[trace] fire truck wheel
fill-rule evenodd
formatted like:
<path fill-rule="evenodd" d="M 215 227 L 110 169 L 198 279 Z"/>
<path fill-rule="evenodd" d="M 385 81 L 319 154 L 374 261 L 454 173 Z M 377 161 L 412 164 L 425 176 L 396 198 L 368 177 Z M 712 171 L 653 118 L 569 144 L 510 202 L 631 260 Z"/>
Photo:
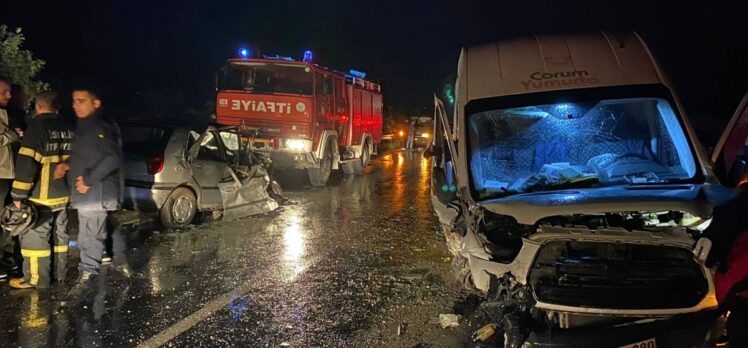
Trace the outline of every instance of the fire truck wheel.
<path fill-rule="evenodd" d="M 364 143 L 362 150 L 362 154 L 359 161 L 354 162 L 353 167 L 355 175 L 365 175 L 365 169 L 368 165 L 370 160 L 370 152 L 368 143 Z"/>
<path fill-rule="evenodd" d="M 320 167 L 316 168 L 309 168 L 307 171 L 310 182 L 312 186 L 325 186 L 330 176 L 332 170 L 333 158 L 333 147 L 334 141 L 329 140 L 326 145 L 324 151 L 324 156 L 320 160 Z"/>
<path fill-rule="evenodd" d="M 195 195 L 190 189 L 183 187 L 177 187 L 167 199 L 160 211 L 160 217 L 164 226 L 168 228 L 180 228 L 185 227 L 192 223 L 197 213 L 197 201 Z"/>

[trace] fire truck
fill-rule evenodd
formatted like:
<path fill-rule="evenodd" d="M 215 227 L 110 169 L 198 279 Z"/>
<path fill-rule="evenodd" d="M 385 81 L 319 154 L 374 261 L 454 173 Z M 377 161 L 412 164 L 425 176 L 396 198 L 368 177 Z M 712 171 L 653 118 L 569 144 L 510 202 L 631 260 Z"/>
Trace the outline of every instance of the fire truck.
<path fill-rule="evenodd" d="M 246 57 L 229 59 L 218 75 L 216 103 L 216 122 L 222 125 L 238 126 L 243 132 L 253 151 L 266 152 L 271 158 L 274 171 L 305 170 L 311 184 L 315 186 L 324 186 L 333 170 L 342 170 L 347 174 L 362 175 L 382 137 L 382 97 L 380 85 L 364 79 L 365 74 L 352 70 L 347 74 L 314 64 L 307 57 L 302 61 L 277 56 L 259 58 Z"/>

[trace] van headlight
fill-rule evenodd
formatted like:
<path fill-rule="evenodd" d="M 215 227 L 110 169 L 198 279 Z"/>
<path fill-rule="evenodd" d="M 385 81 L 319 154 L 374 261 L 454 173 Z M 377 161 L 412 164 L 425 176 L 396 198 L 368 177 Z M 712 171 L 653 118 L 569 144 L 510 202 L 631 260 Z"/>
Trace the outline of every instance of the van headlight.
<path fill-rule="evenodd" d="M 285 143 L 285 148 L 292 151 L 311 151 L 311 145 L 312 145 L 310 140 L 300 139 L 287 139 Z"/>

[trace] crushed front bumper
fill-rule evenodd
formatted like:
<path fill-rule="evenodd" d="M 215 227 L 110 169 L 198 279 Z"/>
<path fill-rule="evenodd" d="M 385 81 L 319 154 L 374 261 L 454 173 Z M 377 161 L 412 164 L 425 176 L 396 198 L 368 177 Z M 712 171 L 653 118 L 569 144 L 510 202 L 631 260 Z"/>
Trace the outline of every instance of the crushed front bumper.
<path fill-rule="evenodd" d="M 543 332 L 532 332 L 524 342 L 523 347 L 530 348 L 578 348 L 621 347 L 655 338 L 656 347 L 660 348 L 667 347 L 690 348 L 714 346 L 712 340 L 716 339 L 711 333 L 719 316 L 716 309 L 702 311 L 695 313 L 678 315 L 671 318 L 642 323 L 607 327 L 586 327 L 550 330 Z M 648 348 L 648 344 L 641 347 Z"/>

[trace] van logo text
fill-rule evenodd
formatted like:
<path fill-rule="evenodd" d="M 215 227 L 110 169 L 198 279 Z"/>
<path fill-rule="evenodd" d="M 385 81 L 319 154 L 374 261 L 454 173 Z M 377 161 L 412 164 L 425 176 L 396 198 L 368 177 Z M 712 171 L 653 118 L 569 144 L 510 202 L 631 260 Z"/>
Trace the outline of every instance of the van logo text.
<path fill-rule="evenodd" d="M 566 86 L 582 85 L 591 84 L 596 84 L 600 82 L 598 78 L 589 76 L 588 72 L 584 70 L 573 70 L 575 71 L 555 72 L 533 72 L 529 77 L 530 79 L 521 81 L 522 84 L 525 90 L 538 89 L 545 89 L 560 88 Z"/>

